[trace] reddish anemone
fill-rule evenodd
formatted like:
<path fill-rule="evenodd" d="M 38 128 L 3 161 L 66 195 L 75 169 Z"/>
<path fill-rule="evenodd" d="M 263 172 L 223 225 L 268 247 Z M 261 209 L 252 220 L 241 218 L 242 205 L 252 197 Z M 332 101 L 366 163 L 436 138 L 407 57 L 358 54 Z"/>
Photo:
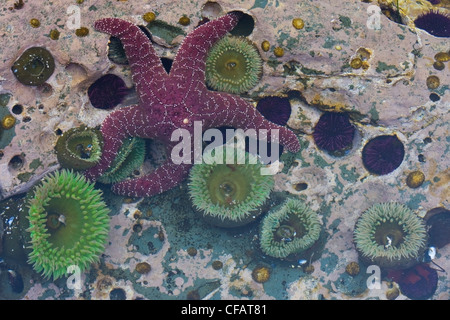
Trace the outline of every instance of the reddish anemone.
<path fill-rule="evenodd" d="M 410 299 L 419 300 L 424 300 L 430 298 L 435 292 L 437 288 L 438 278 L 437 271 L 429 266 L 428 263 L 422 263 L 408 269 L 402 270 L 394 270 L 389 272 L 388 278 L 390 278 L 399 284 L 401 292 Z"/>

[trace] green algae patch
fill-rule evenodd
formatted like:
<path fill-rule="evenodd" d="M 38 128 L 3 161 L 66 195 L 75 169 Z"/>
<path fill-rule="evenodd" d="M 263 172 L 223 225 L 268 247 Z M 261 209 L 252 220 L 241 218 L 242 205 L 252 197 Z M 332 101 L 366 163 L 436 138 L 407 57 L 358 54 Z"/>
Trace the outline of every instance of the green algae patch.
<path fill-rule="evenodd" d="M 301 167 L 308 167 L 311 165 L 305 161 L 304 160 L 301 154 L 303 150 L 304 150 L 308 147 L 309 143 L 307 140 L 299 139 L 300 145 L 300 149 L 298 152 L 294 153 L 289 152 L 285 153 L 283 153 L 280 157 L 280 161 L 284 163 L 284 166 L 282 170 L 283 173 L 288 173 L 289 169 L 293 166 L 296 160 L 300 160 L 300 163 Z"/>
<path fill-rule="evenodd" d="M 325 159 L 318 155 L 315 155 L 314 160 L 314 164 L 319 167 L 322 168 L 327 167 L 325 166 L 329 166 L 332 165 L 325 160 Z"/>
<path fill-rule="evenodd" d="M 33 175 L 33 173 L 31 172 L 24 172 L 26 173 L 21 173 L 17 175 L 17 177 L 20 181 L 24 183 L 24 182 L 28 182 Z"/>
<path fill-rule="evenodd" d="M 376 106 L 371 106 L 373 107 L 369 110 L 368 114 L 369 114 L 372 121 L 377 122 L 379 119 L 379 114 L 376 108 L 374 107 Z"/>
<path fill-rule="evenodd" d="M 307 75 L 321 75 L 325 74 L 325 72 L 318 70 L 308 68 L 304 67 L 302 67 L 301 70 L 301 72 Z"/>
<path fill-rule="evenodd" d="M 267 6 L 268 2 L 268 0 L 256 0 L 254 3 L 253 7 L 251 9 L 257 8 L 261 8 L 263 9 Z"/>
<path fill-rule="evenodd" d="M 356 173 L 356 169 L 357 168 L 353 167 L 349 170 L 348 168 L 347 170 L 347 165 L 343 165 L 338 168 L 341 170 L 341 177 L 347 181 L 352 182 L 352 183 L 357 182 L 360 176 Z"/>
<path fill-rule="evenodd" d="M 421 205 L 421 202 L 424 201 L 424 202 L 427 200 L 425 196 L 423 194 L 419 193 L 418 193 L 410 196 L 408 201 L 406 204 L 406 206 L 413 210 L 417 210 Z"/>
<path fill-rule="evenodd" d="M 339 19 L 343 27 L 348 28 L 350 28 L 352 23 L 350 18 L 346 16 L 339 15 Z"/>
<path fill-rule="evenodd" d="M 394 65 L 389 65 L 384 62 L 380 61 L 379 60 L 376 68 L 376 72 L 379 73 L 381 73 L 385 71 L 393 70 L 398 71 L 397 67 Z"/>
<path fill-rule="evenodd" d="M 34 159 L 29 165 L 29 168 L 32 170 L 34 170 L 41 166 L 42 164 L 41 160 L 38 158 Z"/>

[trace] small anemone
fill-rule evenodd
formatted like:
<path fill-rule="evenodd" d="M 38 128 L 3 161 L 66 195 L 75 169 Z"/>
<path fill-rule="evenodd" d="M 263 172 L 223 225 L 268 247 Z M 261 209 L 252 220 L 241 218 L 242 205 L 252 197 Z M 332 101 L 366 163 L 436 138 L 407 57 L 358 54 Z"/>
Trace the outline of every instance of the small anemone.
<path fill-rule="evenodd" d="M 403 143 L 398 139 L 396 135 L 381 135 L 370 140 L 364 147 L 362 151 L 362 160 L 365 167 L 370 173 L 378 175 L 385 175 L 397 169 L 403 161 L 405 152 Z"/>
<path fill-rule="evenodd" d="M 47 278 L 52 277 L 56 279 L 68 273 L 69 267 L 75 265 L 83 271 L 93 262 L 98 260 L 99 254 L 103 253 L 109 230 L 109 210 L 103 200 L 101 191 L 94 189 L 93 183 L 89 183 L 82 175 L 66 170 L 47 176 L 40 185 L 35 188 L 34 197 L 30 199 L 28 212 L 30 243 L 29 263 L 33 264 L 33 268 Z"/>
<path fill-rule="evenodd" d="M 348 113 L 324 112 L 314 127 L 313 137 L 318 148 L 334 153 L 336 152 L 351 149 L 355 132 L 355 128 L 349 120 Z"/>
<path fill-rule="evenodd" d="M 227 146 L 222 154 L 219 153 L 220 148 L 204 156 L 204 163 L 194 165 L 190 172 L 189 193 L 194 206 L 208 222 L 214 225 L 224 227 L 232 227 L 241 226 L 254 221 L 256 217 L 262 213 L 263 207 L 273 188 L 274 182 L 272 175 L 262 175 L 260 171 L 263 167 L 254 156 L 244 151 Z M 227 161 L 227 155 L 233 159 L 233 161 Z"/>
<path fill-rule="evenodd" d="M 448 13 L 444 13 L 440 11 L 434 11 L 432 10 L 418 16 L 414 21 L 415 26 L 420 29 L 424 30 L 430 34 L 437 37 L 442 37 L 446 38 L 450 37 L 450 17 Z"/>
<path fill-rule="evenodd" d="M 288 98 L 279 97 L 275 96 L 267 96 L 269 97 L 264 97 L 258 101 L 256 109 L 267 119 L 272 122 L 281 126 L 285 126 L 290 118 L 291 112 L 291 106 L 290 102 Z"/>
<path fill-rule="evenodd" d="M 130 91 L 123 80 L 119 76 L 112 74 L 106 74 L 95 81 L 88 89 L 88 96 L 91 103 L 93 107 L 101 109 L 109 109 L 113 108 L 122 102 L 125 97 Z"/>
<path fill-rule="evenodd" d="M 357 220 L 354 231 L 354 240 L 356 248 L 359 253 L 361 258 L 366 260 L 383 268 L 407 268 L 417 263 L 422 258 L 427 242 L 427 234 L 423 220 L 412 212 L 405 206 L 396 202 L 375 204 L 364 212 Z"/>
<path fill-rule="evenodd" d="M 111 184 L 125 180 L 134 170 L 141 166 L 144 161 L 145 156 L 146 152 L 145 140 L 137 137 L 133 137 L 125 140 L 122 145 L 118 153 L 107 171 L 102 174 L 98 179 L 99 182 L 106 184 Z"/>
<path fill-rule="evenodd" d="M 58 139 L 55 147 L 58 161 L 63 168 L 78 170 L 84 170 L 95 166 L 101 158 L 103 143 L 103 138 L 100 130 L 83 126 L 70 129 L 61 135 Z"/>
<path fill-rule="evenodd" d="M 233 36 L 226 36 L 220 40 L 212 47 L 207 56 L 206 61 L 206 84 L 214 90 L 227 92 L 235 94 L 241 94 L 253 88 L 258 82 L 262 74 L 262 61 L 257 48 L 254 44 L 245 38 Z"/>
<path fill-rule="evenodd" d="M 268 213 L 262 222 L 260 234 L 260 246 L 263 252 L 268 255 L 277 258 L 286 258 L 290 256 L 298 254 L 310 248 L 319 239 L 321 230 L 320 220 L 318 214 L 312 210 L 305 204 L 301 201 L 296 199 L 287 199 L 281 207 Z"/>
<path fill-rule="evenodd" d="M 19 82 L 25 85 L 36 86 L 44 84 L 46 80 L 48 80 L 53 73 L 55 68 L 55 62 L 51 53 L 46 49 L 42 47 L 33 47 L 24 51 L 22 55 L 15 61 L 11 68 L 12 72 Z"/>

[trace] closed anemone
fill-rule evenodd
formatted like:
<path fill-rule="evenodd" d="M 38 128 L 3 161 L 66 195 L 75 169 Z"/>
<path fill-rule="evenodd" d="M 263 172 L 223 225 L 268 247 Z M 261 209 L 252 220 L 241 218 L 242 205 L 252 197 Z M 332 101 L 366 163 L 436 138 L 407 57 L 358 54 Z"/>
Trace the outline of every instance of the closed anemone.
<path fill-rule="evenodd" d="M 364 212 L 357 221 L 354 230 L 354 240 L 356 248 L 359 253 L 361 258 L 369 262 L 385 268 L 406 268 L 415 264 L 422 258 L 427 242 L 427 236 L 424 221 L 403 205 L 395 202 L 375 204 Z"/>
<path fill-rule="evenodd" d="M 202 215 L 205 220 L 214 225 L 224 227 L 234 227 L 244 225 L 253 221 L 262 213 L 265 203 L 271 192 L 274 183 L 272 175 L 262 175 L 260 170 L 264 167 L 258 162 L 256 157 L 244 151 L 227 146 L 220 155 L 221 148 L 214 149 L 219 153 L 204 154 L 204 164 L 195 164 L 191 170 L 189 178 L 189 193 L 195 208 Z M 233 161 L 227 162 L 227 154 L 235 157 Z"/>
<path fill-rule="evenodd" d="M 262 60 L 259 54 L 257 47 L 247 39 L 241 37 L 231 36 L 226 36 L 220 40 L 212 47 L 207 56 L 206 61 L 206 82 L 208 86 L 214 90 L 227 92 L 235 94 L 241 94 L 255 87 L 262 75 Z"/>
<path fill-rule="evenodd" d="M 269 212 L 263 220 L 261 225 L 260 236 L 260 246 L 262 251 L 268 255 L 277 258 L 285 258 L 297 255 L 313 246 L 315 242 L 319 239 L 321 230 L 321 224 L 318 214 L 309 208 L 306 204 L 299 200 L 295 199 L 288 199 L 278 208 Z"/>
<path fill-rule="evenodd" d="M 99 255 L 103 252 L 109 231 L 109 210 L 103 200 L 101 191 L 95 189 L 93 183 L 87 182 L 82 175 L 68 170 L 64 170 L 47 176 L 40 185 L 35 188 L 33 197 L 29 201 L 29 211 L 28 211 L 30 243 L 29 263 L 33 264 L 33 268 L 47 278 L 56 279 L 68 273 L 68 267 L 77 266 L 82 271 L 86 270 L 90 264 L 98 260 Z"/>
<path fill-rule="evenodd" d="M 22 55 L 15 61 L 11 69 L 18 81 L 25 85 L 36 86 L 44 84 L 46 80 L 48 80 L 53 73 L 55 68 L 54 58 L 48 50 L 42 47 L 33 47 L 24 51 Z"/>
<path fill-rule="evenodd" d="M 78 170 L 84 170 L 92 167 L 96 165 L 100 159 L 102 153 L 103 139 L 100 130 L 83 126 L 70 129 L 61 135 L 58 139 L 55 147 L 58 161 L 63 168 Z"/>

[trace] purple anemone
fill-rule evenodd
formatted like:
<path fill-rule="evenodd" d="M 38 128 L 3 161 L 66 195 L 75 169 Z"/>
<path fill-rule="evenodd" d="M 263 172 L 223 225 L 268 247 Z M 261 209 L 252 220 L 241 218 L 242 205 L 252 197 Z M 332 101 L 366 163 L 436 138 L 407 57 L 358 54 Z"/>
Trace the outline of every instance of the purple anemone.
<path fill-rule="evenodd" d="M 259 100 L 256 108 L 265 118 L 274 123 L 282 126 L 286 125 L 290 117 L 291 113 L 291 107 L 289 99 L 275 96 L 268 96 L 270 97 L 265 97 Z"/>
<path fill-rule="evenodd" d="M 125 96 L 129 93 L 130 89 L 126 85 L 124 81 L 118 76 L 113 74 L 106 74 L 98 79 L 89 87 L 88 92 L 89 99 L 91 103 L 95 108 L 104 109 L 109 109 L 113 108 L 122 102 Z"/>
<path fill-rule="evenodd" d="M 400 166 L 404 158 L 405 152 L 403 144 L 397 137 L 396 135 L 382 135 L 374 138 L 365 145 L 362 152 L 362 160 L 365 167 L 371 174 L 384 175 L 390 173 Z"/>
<path fill-rule="evenodd" d="M 328 151 L 338 151 L 351 148 L 355 132 L 355 128 L 349 120 L 348 113 L 325 112 L 321 116 L 314 128 L 313 137 L 318 148 Z"/>

